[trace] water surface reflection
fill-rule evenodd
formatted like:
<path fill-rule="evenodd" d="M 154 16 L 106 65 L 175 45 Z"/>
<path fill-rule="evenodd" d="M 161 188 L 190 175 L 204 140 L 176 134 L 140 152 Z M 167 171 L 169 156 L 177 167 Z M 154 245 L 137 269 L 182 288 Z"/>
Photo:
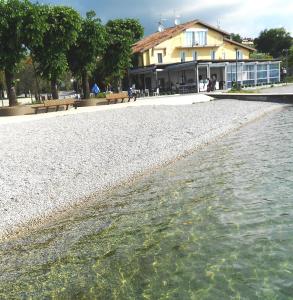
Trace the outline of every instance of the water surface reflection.
<path fill-rule="evenodd" d="M 193 155 L 141 180 L 130 187 L 122 188 L 95 204 L 55 223 L 21 240 L 0 244 L 0 299 L 11 299 L 180 299 L 289 299 L 293 294 L 293 240 L 292 229 L 293 201 L 293 109 L 289 108 L 257 123 L 250 124 L 217 144 L 209 146 Z"/>

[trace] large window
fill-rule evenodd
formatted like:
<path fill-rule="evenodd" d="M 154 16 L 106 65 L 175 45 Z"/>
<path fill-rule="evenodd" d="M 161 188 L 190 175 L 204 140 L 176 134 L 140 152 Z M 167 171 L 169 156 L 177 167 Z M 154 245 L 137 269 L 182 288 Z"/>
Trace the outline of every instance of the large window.
<path fill-rule="evenodd" d="M 237 78 L 238 83 L 241 83 L 243 77 L 243 71 L 242 67 L 239 62 L 236 69 L 236 65 L 236 64 L 233 63 L 228 65 L 226 71 L 227 71 L 226 76 L 227 74 L 227 87 L 230 88 L 231 88 L 232 84 L 232 82 L 236 82 L 236 76 Z M 237 69 L 237 77 L 236 74 L 236 70 Z"/>
<path fill-rule="evenodd" d="M 278 82 L 280 79 L 280 68 L 279 63 L 273 63 L 269 65 L 269 75 L 270 81 L 271 83 L 276 82 Z"/>
<path fill-rule="evenodd" d="M 267 83 L 267 64 L 258 64 L 257 67 L 257 83 Z"/>
<path fill-rule="evenodd" d="M 187 47 L 202 46 L 207 45 L 207 31 L 189 30 L 187 32 L 186 30 L 185 37 L 186 41 L 185 42 Z"/>
<path fill-rule="evenodd" d="M 161 53 L 157 53 L 157 57 L 158 63 L 163 63 L 163 54 Z"/>
<path fill-rule="evenodd" d="M 181 62 L 185 62 L 186 60 L 186 55 L 185 51 L 181 51 L 180 54 Z"/>
<path fill-rule="evenodd" d="M 237 59 L 243 59 L 243 52 L 239 50 L 236 51 Z"/>
<path fill-rule="evenodd" d="M 207 43 L 207 32 L 205 31 L 198 31 L 200 32 L 195 32 L 195 42 L 202 46 L 202 45 L 206 45 Z"/>
<path fill-rule="evenodd" d="M 194 32 L 187 32 L 185 33 L 186 39 L 186 46 L 190 47 L 194 46 L 195 41 L 194 36 Z"/>
<path fill-rule="evenodd" d="M 236 65 L 234 64 L 229 64 L 227 67 L 227 77 L 228 87 L 232 87 L 231 86 L 231 82 L 233 81 L 236 81 Z M 230 86 L 229 85 L 230 82 Z"/>
<path fill-rule="evenodd" d="M 253 85 L 255 82 L 255 77 L 254 66 L 253 64 L 248 65 L 244 64 L 243 67 L 242 78 L 244 86 L 245 85 Z"/>

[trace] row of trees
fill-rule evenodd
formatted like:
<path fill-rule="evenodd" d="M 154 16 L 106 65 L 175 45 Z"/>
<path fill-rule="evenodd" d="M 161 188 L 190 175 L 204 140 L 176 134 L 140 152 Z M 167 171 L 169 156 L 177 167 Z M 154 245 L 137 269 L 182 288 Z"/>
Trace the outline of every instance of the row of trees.
<path fill-rule="evenodd" d="M 131 45 L 143 36 L 143 28 L 137 19 L 118 19 L 109 21 L 105 26 L 93 11 L 87 13 L 85 18 L 81 17 L 79 13 L 70 7 L 45 5 L 32 3 L 28 0 L 0 0 L 0 68 L 5 76 L 8 97 L 10 106 L 16 105 L 17 101 L 15 85 L 15 75 L 18 71 L 22 62 L 27 61 L 31 62 L 32 70 L 42 78 L 49 81 L 53 98 L 58 100 L 58 81 L 69 69 L 75 78 L 82 78 L 83 98 L 89 98 L 90 91 L 89 84 L 89 77 L 93 71 L 98 69 L 102 76 L 116 87 L 120 85 L 126 71 L 131 65 L 132 56 Z M 1 71 L 0 73 L 0 91 L 1 89 Z M 35 84 L 38 86 L 38 79 Z"/>

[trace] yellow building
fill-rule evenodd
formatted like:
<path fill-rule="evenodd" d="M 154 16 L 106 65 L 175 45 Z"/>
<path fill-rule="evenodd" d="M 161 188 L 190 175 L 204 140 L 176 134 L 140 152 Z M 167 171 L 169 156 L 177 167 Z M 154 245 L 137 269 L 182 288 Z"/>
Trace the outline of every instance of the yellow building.
<path fill-rule="evenodd" d="M 137 66 L 129 71 L 131 81 L 138 88 L 158 91 L 159 88 L 162 91 L 198 92 L 206 89 L 208 78 L 214 83 L 214 88 L 221 89 L 231 87 L 233 81 L 237 81 L 240 84 L 256 84 L 261 81 L 272 82 L 280 81 L 279 75 L 276 71 L 279 67 L 279 62 L 257 61 L 253 61 L 249 59 L 250 53 L 256 50 L 255 49 L 231 40 L 229 33 L 198 20 L 194 20 L 189 22 L 161 30 L 144 38 L 140 41 L 133 45 L 133 52 L 136 57 Z M 263 72 L 258 79 L 258 67 L 259 65 L 259 72 Z M 264 69 L 268 70 L 266 76 L 264 76 Z M 276 72 L 269 72 L 272 70 Z"/>

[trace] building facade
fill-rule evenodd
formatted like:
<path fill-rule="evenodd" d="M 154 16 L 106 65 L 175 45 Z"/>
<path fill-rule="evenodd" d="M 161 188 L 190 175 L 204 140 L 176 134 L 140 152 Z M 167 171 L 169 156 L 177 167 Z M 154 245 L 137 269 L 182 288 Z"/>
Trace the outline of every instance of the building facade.
<path fill-rule="evenodd" d="M 201 21 L 196 20 L 162 30 L 144 38 L 140 41 L 133 45 L 133 54 L 136 56 L 137 66 L 129 71 L 129 76 L 130 84 L 135 84 L 136 88 L 144 90 L 176 91 L 180 93 L 205 91 L 207 86 L 208 79 L 214 80 L 216 89 L 226 89 L 231 88 L 233 82 L 237 82 L 242 85 L 254 85 L 268 83 L 274 83 L 280 81 L 280 61 L 262 61 L 250 60 L 249 56 L 255 49 L 231 40 L 230 34 L 218 28 L 212 26 Z"/>

